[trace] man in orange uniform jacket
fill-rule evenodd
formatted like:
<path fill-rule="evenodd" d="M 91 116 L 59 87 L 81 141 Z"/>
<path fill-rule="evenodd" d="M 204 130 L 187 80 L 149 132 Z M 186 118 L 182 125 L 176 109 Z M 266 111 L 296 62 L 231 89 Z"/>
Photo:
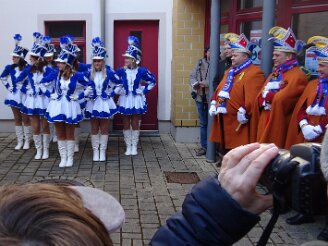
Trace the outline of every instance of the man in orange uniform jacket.
<path fill-rule="evenodd" d="M 250 57 L 255 46 L 254 44 L 250 43 L 244 34 L 239 35 L 232 33 L 227 33 L 224 38 L 229 41 L 232 49 L 232 66 L 230 69 L 226 70 L 224 76 L 213 95 L 209 111 L 210 115 L 214 116 L 213 123 L 211 130 L 210 141 L 217 142 L 222 146 L 224 146 L 225 152 L 236 147 L 250 143 L 250 131 L 249 123 L 251 115 L 250 113 L 256 97 L 264 83 L 264 74 L 258 66 L 252 64 Z"/>
<path fill-rule="evenodd" d="M 251 126 L 252 140 L 264 143 L 273 143 L 282 148 L 286 145 L 285 144 L 289 122 L 295 106 L 304 89 L 308 82 L 306 75 L 299 67 L 296 58 L 296 45 L 297 41 L 295 36 L 290 28 L 286 29 L 279 27 L 272 27 L 268 33 L 274 36 L 269 40 L 273 40 L 274 49 L 273 53 L 274 71 L 268 77 L 260 93 L 257 98 L 257 107 L 253 107 L 253 120 Z"/>
<path fill-rule="evenodd" d="M 320 36 L 315 36 L 308 39 L 308 44 L 314 44 L 315 46 L 310 48 L 317 54 L 318 66 L 317 70 L 319 73 L 319 78 L 310 81 L 299 100 L 296 106 L 291 119 L 286 140 L 285 148 L 289 149 L 294 144 L 306 142 L 316 142 L 321 143 L 326 130 L 326 127 L 328 123 L 328 117 L 327 115 L 328 105 L 327 101 L 328 97 L 328 38 Z"/>

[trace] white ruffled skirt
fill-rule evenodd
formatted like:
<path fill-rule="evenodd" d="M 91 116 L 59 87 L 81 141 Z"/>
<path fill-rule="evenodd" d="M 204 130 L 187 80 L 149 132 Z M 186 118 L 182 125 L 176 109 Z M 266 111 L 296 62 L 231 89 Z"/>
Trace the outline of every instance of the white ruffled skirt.
<path fill-rule="evenodd" d="M 140 114 L 144 114 L 146 113 L 148 108 L 147 105 L 146 98 L 144 94 L 140 95 L 133 95 L 130 91 L 128 95 L 122 95 L 119 97 L 117 105 L 118 105 L 118 112 L 125 115 Z"/>
<path fill-rule="evenodd" d="M 13 107 L 21 109 L 22 107 L 22 99 L 23 99 L 22 95 L 26 95 L 19 90 L 15 91 L 17 92 L 12 92 L 8 91 L 4 101 L 4 104 L 10 107 Z"/>
<path fill-rule="evenodd" d="M 108 119 L 113 117 L 117 112 L 117 107 L 113 99 L 111 98 L 107 99 L 103 99 L 103 98 L 99 96 L 94 100 L 92 99 L 88 100 L 86 106 L 84 114 L 85 114 L 85 118 L 95 118 Z"/>
<path fill-rule="evenodd" d="M 77 101 L 70 101 L 64 96 L 63 96 L 59 99 L 55 100 L 51 100 L 46 111 L 46 116 L 49 123 L 62 122 L 64 122 L 68 124 L 77 124 L 81 121 L 83 120 L 82 109 L 81 111 L 80 103 Z"/>
<path fill-rule="evenodd" d="M 44 116 L 49 103 L 49 98 L 44 95 L 35 95 L 37 96 L 30 95 L 26 95 L 26 97 L 24 101 L 22 103 L 21 112 L 28 115 L 35 115 Z"/>

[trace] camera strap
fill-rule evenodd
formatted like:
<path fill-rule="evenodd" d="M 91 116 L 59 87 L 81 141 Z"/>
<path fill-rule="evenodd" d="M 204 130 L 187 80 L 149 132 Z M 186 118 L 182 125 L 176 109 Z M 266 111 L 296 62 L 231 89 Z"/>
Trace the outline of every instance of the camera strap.
<path fill-rule="evenodd" d="M 273 182 L 273 189 L 272 193 L 273 197 L 273 206 L 272 215 L 270 220 L 263 232 L 257 245 L 258 246 L 265 246 L 267 243 L 269 239 L 271 233 L 278 219 L 281 212 L 286 206 L 286 202 L 283 195 L 284 190 L 287 184 L 290 177 L 290 174 L 293 170 L 298 164 L 298 163 L 294 161 L 290 161 L 289 165 L 284 165 L 279 169 L 275 178 Z"/>
<path fill-rule="evenodd" d="M 272 231 L 279 217 L 281 209 L 281 205 L 279 201 L 279 199 L 277 199 L 276 195 L 273 195 L 273 202 L 274 204 L 271 218 L 264 230 L 257 245 L 258 246 L 263 246 L 267 245 L 267 243 L 271 234 Z"/>

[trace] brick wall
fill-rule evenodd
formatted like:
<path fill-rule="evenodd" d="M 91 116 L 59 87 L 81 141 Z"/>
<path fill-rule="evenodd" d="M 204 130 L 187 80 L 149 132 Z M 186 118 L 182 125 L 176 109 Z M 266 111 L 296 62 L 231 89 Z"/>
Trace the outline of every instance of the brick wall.
<path fill-rule="evenodd" d="M 172 80 L 172 122 L 174 126 L 199 126 L 197 111 L 194 101 L 190 96 L 189 79 L 189 74 L 199 59 L 203 56 L 204 44 L 205 9 L 205 0 L 173 0 L 173 37 Z"/>

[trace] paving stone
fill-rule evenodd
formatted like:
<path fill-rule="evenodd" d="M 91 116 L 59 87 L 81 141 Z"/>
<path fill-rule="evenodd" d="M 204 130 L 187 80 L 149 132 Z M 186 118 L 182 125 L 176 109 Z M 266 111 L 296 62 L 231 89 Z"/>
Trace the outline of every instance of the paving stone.
<path fill-rule="evenodd" d="M 89 134 L 83 133 L 80 138 L 80 152 L 75 155 L 73 168 L 58 168 L 60 157 L 55 143 L 50 144 L 50 158 L 46 160 L 34 160 L 35 149 L 14 151 L 16 143 L 15 134 L 0 133 L 0 185 L 18 183 L 35 182 L 45 179 L 58 179 L 81 180 L 84 184 L 104 190 L 120 201 L 125 210 L 126 221 L 121 230 L 111 235 L 114 245 L 127 245 L 131 246 L 148 245 L 151 238 L 156 230 L 175 212 L 181 210 L 181 206 L 186 194 L 191 190 L 193 184 L 184 184 L 166 183 L 163 171 L 177 171 L 196 172 L 201 179 L 217 174 L 219 170 L 214 164 L 207 163 L 204 157 L 196 157 L 197 144 L 187 144 L 175 143 L 170 135 L 164 133 L 158 137 L 141 137 L 138 148 L 139 156 L 124 156 L 125 145 L 122 137 L 110 136 L 107 152 L 107 161 L 102 163 L 92 161 L 92 152 Z M 298 245 L 315 238 L 325 224 L 324 217 L 318 217 L 316 223 L 297 226 L 291 226 L 285 223 L 285 219 L 293 215 L 289 213 L 280 217 L 267 245 Z M 261 220 L 245 237 L 235 244 L 239 246 L 243 245 L 247 246 L 256 244 L 271 216 L 270 212 L 266 212 L 261 215 Z"/>

